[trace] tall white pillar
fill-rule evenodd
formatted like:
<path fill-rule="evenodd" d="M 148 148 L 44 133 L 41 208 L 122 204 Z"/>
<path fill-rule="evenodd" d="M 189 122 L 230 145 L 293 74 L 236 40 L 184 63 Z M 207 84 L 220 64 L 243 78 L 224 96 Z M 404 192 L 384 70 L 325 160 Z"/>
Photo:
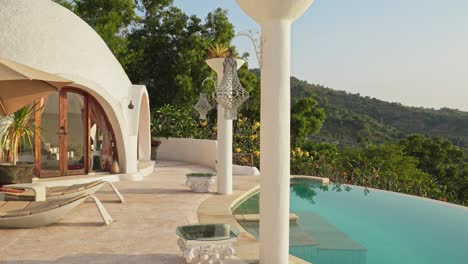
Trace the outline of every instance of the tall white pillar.
<path fill-rule="evenodd" d="M 291 23 L 298 17 L 310 6 L 313 0 L 236 0 L 243 10 L 260 24 L 262 28 L 262 41 L 261 104 L 261 137 L 260 148 L 261 156 L 260 160 L 261 170 L 260 201 L 260 264 L 288 264 L 289 250 L 289 209 L 290 187 L 290 56 Z"/>
<path fill-rule="evenodd" d="M 232 193 L 232 148 L 233 128 L 233 124 L 232 120 L 226 120 L 224 117 L 224 108 L 218 104 L 217 109 L 217 152 L 217 193 L 224 195 L 228 195 Z M 218 79 L 218 86 L 220 82 Z"/>
<path fill-rule="evenodd" d="M 233 133 L 232 120 L 226 120 L 224 117 L 224 108 L 218 104 L 217 113 L 217 188 L 217 192 L 220 194 L 227 195 L 232 193 L 232 143 Z M 221 83 L 223 76 L 223 66 L 224 58 L 214 58 L 206 60 L 206 62 L 217 74 L 217 86 Z M 238 69 L 246 62 L 240 59 L 236 59 Z"/>

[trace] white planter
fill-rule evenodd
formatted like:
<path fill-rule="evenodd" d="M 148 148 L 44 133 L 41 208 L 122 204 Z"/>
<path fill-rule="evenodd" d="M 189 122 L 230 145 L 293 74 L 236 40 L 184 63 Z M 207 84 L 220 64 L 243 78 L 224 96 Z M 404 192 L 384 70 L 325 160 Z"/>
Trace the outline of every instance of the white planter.
<path fill-rule="evenodd" d="M 209 192 L 209 187 L 215 182 L 214 178 L 215 174 L 206 173 L 208 174 L 196 173 L 186 174 L 187 179 L 186 181 L 186 185 L 191 188 L 194 192 L 201 193 L 205 193 Z"/>

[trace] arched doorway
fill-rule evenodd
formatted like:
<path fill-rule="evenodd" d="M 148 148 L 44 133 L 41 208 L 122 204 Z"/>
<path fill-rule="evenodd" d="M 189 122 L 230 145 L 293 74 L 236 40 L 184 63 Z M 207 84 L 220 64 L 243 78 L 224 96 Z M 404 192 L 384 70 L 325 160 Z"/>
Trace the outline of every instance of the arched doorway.
<path fill-rule="evenodd" d="M 35 119 L 37 124 L 40 128 L 40 134 L 35 139 L 35 149 L 36 177 L 49 177 L 86 174 L 93 172 L 110 171 L 112 161 L 119 158 L 115 142 L 115 135 L 106 115 L 99 103 L 89 94 L 79 89 L 73 88 L 63 88 L 60 92 L 54 93 L 44 98 L 37 104 L 38 108 Z"/>

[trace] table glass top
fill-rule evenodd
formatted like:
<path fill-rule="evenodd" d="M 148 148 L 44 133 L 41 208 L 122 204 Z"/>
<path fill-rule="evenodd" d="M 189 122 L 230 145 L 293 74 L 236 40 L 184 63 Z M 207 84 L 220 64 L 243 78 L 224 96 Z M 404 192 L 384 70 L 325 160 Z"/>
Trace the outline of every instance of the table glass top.
<path fill-rule="evenodd" d="M 209 224 L 205 225 L 193 225 L 181 226 L 176 229 L 176 234 L 180 237 L 187 240 L 210 241 L 215 241 L 231 239 L 236 238 L 239 234 L 239 230 L 226 224 Z"/>

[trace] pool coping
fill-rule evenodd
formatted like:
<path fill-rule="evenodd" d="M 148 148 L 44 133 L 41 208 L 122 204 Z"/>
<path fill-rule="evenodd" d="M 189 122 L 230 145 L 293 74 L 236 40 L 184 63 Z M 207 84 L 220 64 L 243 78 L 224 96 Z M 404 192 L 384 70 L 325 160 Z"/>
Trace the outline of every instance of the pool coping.
<path fill-rule="evenodd" d="M 198 209 L 198 219 L 200 224 L 211 223 L 223 223 L 228 224 L 239 229 L 240 233 L 237 241 L 234 245 L 237 256 L 248 263 L 259 263 L 259 241 L 242 227 L 237 221 L 235 216 L 233 213 L 233 209 L 260 190 L 259 177 L 242 177 L 246 180 L 241 183 L 236 185 L 231 195 L 215 195 L 207 199 L 201 203 Z M 304 179 L 325 184 L 329 184 L 329 179 L 312 176 L 294 175 L 290 179 Z M 297 257 L 289 255 L 289 264 L 304 264 L 311 263 Z"/>

